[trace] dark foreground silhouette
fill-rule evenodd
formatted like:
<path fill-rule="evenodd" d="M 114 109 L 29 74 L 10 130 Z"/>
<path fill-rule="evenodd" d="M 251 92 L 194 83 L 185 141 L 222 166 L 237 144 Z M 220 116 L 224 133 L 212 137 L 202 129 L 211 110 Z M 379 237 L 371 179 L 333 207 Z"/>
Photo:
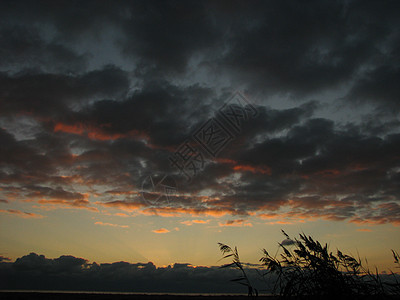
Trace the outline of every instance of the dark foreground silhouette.
<path fill-rule="evenodd" d="M 49 299 L 54 300 L 85 299 L 96 300 L 157 300 L 171 300 L 175 299 L 180 300 L 248 300 L 252 298 L 245 296 L 223 295 L 215 295 L 211 296 L 207 295 L 175 295 L 161 294 L 157 295 L 139 294 L 121 294 L 115 293 L 111 294 L 105 293 L 76 293 L 70 292 L 66 293 L 50 292 L 0 292 L 0 299 L 5 300 L 26 300 L 30 299 L 37 300 L 41 299 L 45 300 Z M 270 300 L 277 299 L 277 297 L 264 296 L 260 296 L 256 299 L 263 300 Z"/>
<path fill-rule="evenodd" d="M 288 297 L 288 298 L 277 296 L 265 296 L 251 297 L 243 295 L 184 295 L 162 294 L 139 294 L 97 293 L 52 292 L 6 292 L 0 291 L 0 299 L 5 300 L 59 300 L 81 299 L 98 300 L 176 300 L 250 300 L 266 300 L 289 299 L 333 299 L 338 300 L 338 298 L 330 298 L 325 296 L 324 298 L 314 297 Z M 393 300 L 398 298 L 394 296 L 379 297 L 377 296 L 366 296 L 361 298 L 357 298 L 355 299 L 372 300 L 377 300 L 384 299 Z M 350 299 L 355 300 L 351 297 L 345 297 L 339 299 Z"/>

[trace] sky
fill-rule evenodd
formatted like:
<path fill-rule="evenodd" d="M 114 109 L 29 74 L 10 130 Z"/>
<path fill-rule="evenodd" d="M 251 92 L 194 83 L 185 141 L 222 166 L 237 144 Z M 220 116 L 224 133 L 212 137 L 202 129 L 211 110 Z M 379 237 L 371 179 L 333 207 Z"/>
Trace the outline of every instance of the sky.
<path fill-rule="evenodd" d="M 67 257 L 64 266 L 81 267 L 89 262 L 103 264 L 121 261 L 159 268 L 182 264 L 184 270 L 193 270 L 195 265 L 210 268 L 221 264 L 217 242 L 238 246 L 243 261 L 257 263 L 263 247 L 273 253 L 284 238 L 281 228 L 294 238 L 303 232 L 344 252 L 367 257 L 370 265 L 385 270 L 394 267 L 390 249 L 400 249 L 400 88 L 400 35 L 399 2 L 393 1 L 0 1 L 0 261 L 8 266 L 16 261 L 55 265 Z"/>

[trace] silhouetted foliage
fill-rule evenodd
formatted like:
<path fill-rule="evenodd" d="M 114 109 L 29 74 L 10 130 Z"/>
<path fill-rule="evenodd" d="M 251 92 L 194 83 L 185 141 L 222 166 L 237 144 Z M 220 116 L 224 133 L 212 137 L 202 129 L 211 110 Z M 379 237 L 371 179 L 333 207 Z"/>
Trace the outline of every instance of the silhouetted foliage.
<path fill-rule="evenodd" d="M 248 277 L 244 269 L 239 257 L 238 251 L 236 247 L 233 249 L 227 245 L 220 243 L 218 243 L 220 248 L 220 250 L 224 255 L 223 259 L 230 257 L 232 257 L 232 263 L 228 264 L 222 266 L 222 268 L 230 267 L 234 267 L 240 270 L 242 274 L 240 277 L 230 280 L 236 282 L 245 286 L 248 288 L 248 295 L 251 296 L 258 296 L 258 291 L 252 286 Z"/>
<path fill-rule="evenodd" d="M 292 239 L 282 230 L 287 242 L 278 244 L 282 251 L 279 258 L 273 257 L 264 249 L 260 261 L 266 269 L 262 275 L 265 279 L 269 279 L 274 281 L 271 293 L 286 298 L 300 298 L 309 297 L 313 299 L 332 297 L 337 299 L 348 298 L 354 299 L 367 297 L 382 298 L 400 295 L 400 285 L 396 274 L 391 272 L 391 280 L 383 280 L 377 269 L 373 272 L 362 264 L 361 259 L 343 253 L 338 249 L 335 254 L 329 251 L 327 244 L 323 245 L 311 237 L 301 233 L 298 239 Z M 226 245 L 219 243 L 221 251 L 226 254 L 223 258 L 233 257 L 233 263 L 224 266 L 235 266 L 242 271 L 243 276 L 234 280 L 248 286 L 250 290 L 254 290 L 247 278 L 246 273 L 240 261 L 237 249 L 233 249 Z M 396 251 L 392 250 L 393 257 L 397 268 L 400 267 L 400 257 Z"/>

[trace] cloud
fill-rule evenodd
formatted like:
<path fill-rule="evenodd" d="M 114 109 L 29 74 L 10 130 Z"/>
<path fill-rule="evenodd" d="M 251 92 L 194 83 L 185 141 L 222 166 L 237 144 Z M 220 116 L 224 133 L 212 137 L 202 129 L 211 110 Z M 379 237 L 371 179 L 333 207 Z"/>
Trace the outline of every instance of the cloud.
<path fill-rule="evenodd" d="M 207 224 L 212 220 L 188 220 L 184 221 L 180 222 L 180 223 L 185 225 L 190 226 L 194 224 Z"/>
<path fill-rule="evenodd" d="M 393 26 L 397 26 L 398 22 L 393 15 L 392 9 L 398 8 L 396 3 L 386 2 L 382 5 L 370 2 L 365 7 L 358 1 L 347 3 L 322 1 L 310 3 L 312 9 L 297 6 L 296 4 L 284 1 L 273 3 L 261 3 L 254 6 L 242 5 L 230 15 L 232 21 L 237 20 L 240 14 L 240 21 L 234 23 L 237 27 L 229 37 L 229 49 L 221 60 L 222 64 L 240 80 L 248 82 L 251 89 L 260 89 L 272 92 L 300 94 L 313 92 L 323 89 L 336 87 L 357 76 L 362 67 L 369 64 L 374 65 L 384 60 L 378 60 L 384 54 L 372 45 L 379 44 L 387 46 L 387 53 L 395 53 L 398 42 L 398 36 L 393 30 Z M 376 10 L 386 17 L 384 23 L 376 16 Z M 350 35 L 357 38 L 349 39 Z M 363 24 L 362 30 L 359 23 Z M 333 28 L 332 24 L 338 25 Z"/>
<path fill-rule="evenodd" d="M 282 246 L 288 246 L 296 244 L 296 242 L 288 238 L 284 240 L 280 243 Z"/>
<path fill-rule="evenodd" d="M 124 211 L 128 211 L 129 212 L 134 211 L 140 208 L 146 206 L 142 203 L 138 202 L 131 202 L 125 201 L 118 200 L 114 201 L 102 203 L 100 202 L 96 202 L 96 204 L 105 207 L 112 208 L 116 208 L 120 209 Z"/>
<path fill-rule="evenodd" d="M 233 170 L 238 171 L 249 171 L 253 173 L 258 173 L 267 174 L 271 175 L 271 171 L 270 168 L 266 167 L 254 167 L 247 165 L 237 165 L 233 167 Z"/>
<path fill-rule="evenodd" d="M 169 230 L 164 228 L 159 228 L 161 229 L 153 230 L 152 231 L 152 232 L 157 233 L 169 233 L 170 231 Z"/>
<path fill-rule="evenodd" d="M 143 77 L 184 76 L 192 70 L 206 70 L 206 74 L 230 79 L 237 84 L 245 84 L 252 90 L 258 89 L 271 93 L 306 94 L 335 88 L 344 83 L 364 81 L 365 73 L 378 73 L 381 68 L 384 75 L 375 77 L 383 78 L 388 91 L 394 91 L 393 80 L 395 76 L 385 75 L 397 72 L 399 36 L 395 29 L 400 24 L 395 14 L 399 4 L 389 1 L 382 3 L 354 1 L 350 3 L 323 1 L 312 1 L 308 7 L 300 7 L 295 3 L 284 1 L 272 3 L 259 2 L 254 4 L 205 1 L 190 1 L 178 7 L 172 3 L 162 3 L 155 1 L 125 3 L 119 2 L 114 5 L 92 2 L 82 5 L 78 16 L 73 5 L 66 3 L 56 7 L 48 5 L 36 7 L 27 1 L 23 1 L 12 7 L 5 4 L 1 6 L 2 18 L 6 24 L 3 44 L 13 64 L 25 64 L 32 61 L 48 66 L 54 64 L 57 70 L 67 71 L 68 62 L 77 69 L 86 63 L 90 56 L 75 53 L 76 45 L 86 40 L 97 46 L 103 32 L 108 32 L 110 40 L 116 44 L 113 55 L 121 55 L 136 65 L 136 73 Z M 53 36 L 49 37 L 44 30 L 46 23 L 53 26 Z M 384 91 L 381 85 L 374 86 L 370 89 Z M 196 21 L 191 24 L 186 23 L 188 18 Z M 23 14 L 20 7 L 27 7 Z"/>
<path fill-rule="evenodd" d="M 2 262 L 11 261 L 11 259 L 2 255 L 0 255 L 0 264 Z"/>
<path fill-rule="evenodd" d="M 82 124 L 84 123 L 79 123 L 71 125 L 62 123 L 56 123 L 54 127 L 54 132 L 61 132 L 74 134 L 81 135 L 85 134 L 88 138 L 92 140 L 107 141 L 111 140 L 112 141 L 122 138 L 134 138 L 136 137 L 141 138 L 145 136 L 133 130 L 127 133 L 106 133 L 107 126 L 102 126 L 98 128 L 88 125 Z"/>
<path fill-rule="evenodd" d="M 124 213 L 116 213 L 113 215 L 121 217 L 128 217 L 130 216 Z"/>
<path fill-rule="evenodd" d="M 398 89 L 395 88 L 395 82 L 397 82 L 400 77 L 400 66 L 397 64 L 393 65 L 389 63 L 381 66 L 376 66 L 376 68 L 363 74 L 363 76 L 359 78 L 346 97 L 346 101 L 353 101 L 356 103 L 361 103 L 366 102 L 375 104 L 386 110 L 390 110 L 394 109 L 398 112 L 399 108 L 397 100 L 399 96 Z"/>
<path fill-rule="evenodd" d="M 236 219 L 238 220 L 229 220 L 223 223 L 224 222 L 220 222 L 218 223 L 220 227 L 251 227 L 253 226 L 252 223 L 249 222 L 245 220 L 241 219 Z"/>
<path fill-rule="evenodd" d="M 226 215 L 239 215 L 246 214 L 245 212 L 241 212 L 229 209 L 215 208 L 201 207 L 197 208 L 183 207 L 170 207 L 164 206 L 166 207 L 161 207 L 147 208 L 141 211 L 142 214 L 147 215 L 157 215 L 167 217 L 172 217 L 184 215 L 190 215 L 195 216 L 202 215 L 207 216 L 220 217 Z"/>
<path fill-rule="evenodd" d="M 228 278 L 234 277 L 239 274 L 237 270 L 229 268 L 195 266 L 185 263 L 176 263 L 166 267 L 156 267 L 152 262 L 142 263 L 117 262 L 109 263 L 92 263 L 83 258 L 65 255 L 53 259 L 34 253 L 18 258 L 15 262 L 0 262 L 0 269 L 0 289 L 26 289 L 59 290 L 103 291 L 138 292 L 147 293 L 152 292 L 175 293 L 179 292 L 186 293 L 246 293 L 242 286 L 229 282 Z M 249 279 L 257 282 L 257 272 L 248 271 Z"/>
<path fill-rule="evenodd" d="M 68 255 L 63 255 L 58 258 L 54 259 L 48 259 L 43 255 L 38 255 L 35 253 L 30 253 L 30 254 L 17 259 L 12 265 L 19 271 L 30 271 L 38 273 L 44 272 L 47 273 L 56 273 L 69 272 L 73 273 L 80 270 L 87 262 L 87 260 Z"/>
<path fill-rule="evenodd" d="M 0 68 L 5 69 L 9 68 L 14 69 L 23 64 L 25 68 L 40 69 L 49 72 L 78 72 L 84 70 L 87 64 L 87 59 L 86 55 L 79 54 L 75 52 L 70 48 L 62 44 L 55 41 L 46 41 L 39 30 L 36 26 L 14 25 L 8 24 L 2 27 L 0 35 L 1 54 L 9 58 L 0 62 Z"/>
<path fill-rule="evenodd" d="M 4 213 L 17 216 L 26 219 L 31 219 L 29 218 L 40 219 L 45 217 L 43 216 L 35 213 L 25 212 L 19 210 L 11 209 L 3 210 L 5 209 L 0 209 L 0 213 Z"/>
<path fill-rule="evenodd" d="M 80 5 L 78 13 L 74 5 L 34 5 L 28 1 L 21 1 L 14 5 L 0 4 L 2 56 L 10 58 L 0 62 L 0 197 L 11 205 L 16 201 L 26 205 L 27 201 L 37 202 L 42 209 L 70 208 L 97 211 L 97 207 L 165 217 L 224 217 L 270 216 L 279 212 L 281 217 L 271 218 L 271 224 L 292 223 L 322 219 L 360 223 L 397 225 L 400 190 L 396 184 L 399 180 L 400 124 L 398 118 L 399 35 L 396 3 L 310 1 L 311 6 L 301 7 L 292 2 L 258 3 L 191 1 L 182 5 L 152 1 L 106 5 L 93 1 Z M 255 99 L 256 116 L 247 120 L 231 142 L 216 158 L 205 155 L 204 168 L 187 184 L 169 162 L 170 157 L 185 140 L 191 140 L 193 133 L 212 117 L 219 118 L 218 110 L 234 89 L 243 90 Z M 176 193 L 170 197 L 171 202 L 153 206 L 139 198 L 145 177 L 154 172 L 173 175 L 178 183 Z M 191 143 L 195 150 L 202 151 L 201 146 Z M 363 107 L 353 111 L 354 105 Z"/>
<path fill-rule="evenodd" d="M 107 66 L 102 69 L 88 72 L 82 75 L 75 75 L 43 73 L 30 71 L 12 76 L 4 73 L 0 73 L 0 87 L 2 88 L 0 106 L 4 114 L 13 114 L 22 111 L 32 113 L 37 117 L 41 117 L 43 121 L 48 120 L 53 117 L 65 117 L 69 115 L 64 112 L 70 112 L 69 105 L 77 104 L 89 99 L 99 97 L 120 97 L 126 92 L 129 83 L 125 72 L 114 66 Z M 47 86 L 53 86 L 50 91 Z"/>
<path fill-rule="evenodd" d="M 215 20 L 212 15 L 208 14 L 208 9 L 206 3 L 199 3 L 195 1 L 190 1 L 178 7 L 172 3 L 165 3 L 153 1 L 143 3 L 134 3 L 129 9 L 131 14 L 131 18 L 125 20 L 122 28 L 126 36 L 134 37 L 131 39 L 124 39 L 121 44 L 123 52 L 134 59 L 140 57 L 140 64 L 146 72 L 149 69 L 161 70 L 167 74 L 170 72 L 181 72 L 185 71 L 191 57 L 203 51 L 207 51 L 210 46 L 215 45 L 221 36 L 223 28 L 219 28 L 214 25 Z M 195 22 L 189 23 L 185 22 L 189 18 Z"/>
<path fill-rule="evenodd" d="M 360 228 L 358 229 L 357 230 L 357 231 L 362 232 L 372 232 L 372 230 L 367 228 Z"/>
<path fill-rule="evenodd" d="M 98 221 L 93 224 L 98 225 L 105 226 L 116 227 L 125 228 L 129 228 L 129 226 L 127 225 L 121 225 L 109 223 L 105 223 L 100 221 Z"/>

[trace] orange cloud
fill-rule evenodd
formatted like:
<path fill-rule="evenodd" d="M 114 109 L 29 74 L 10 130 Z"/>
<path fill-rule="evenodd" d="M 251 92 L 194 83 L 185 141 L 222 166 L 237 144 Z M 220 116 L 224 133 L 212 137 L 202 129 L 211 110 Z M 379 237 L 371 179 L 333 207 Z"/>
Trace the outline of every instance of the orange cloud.
<path fill-rule="evenodd" d="M 179 223 L 189 226 L 190 226 L 194 224 L 206 224 L 210 222 L 210 220 L 186 220 L 188 221 L 183 221 Z"/>
<path fill-rule="evenodd" d="M 217 158 L 215 159 L 218 163 L 233 164 L 237 164 L 237 162 L 233 160 L 224 158 Z"/>
<path fill-rule="evenodd" d="M 130 136 L 130 134 L 115 133 L 111 134 L 106 133 L 99 130 L 88 131 L 88 137 L 93 140 L 98 140 L 103 141 L 120 139 L 121 138 L 125 138 Z"/>
<path fill-rule="evenodd" d="M 116 213 L 113 215 L 121 217 L 128 217 L 130 216 L 124 213 Z"/>
<path fill-rule="evenodd" d="M 136 191 L 130 191 L 114 190 L 110 190 L 105 193 L 117 196 L 126 195 L 136 195 L 139 193 Z"/>
<path fill-rule="evenodd" d="M 94 207 L 89 206 L 90 202 L 89 201 L 85 199 L 83 200 L 78 200 L 70 201 L 72 200 L 54 199 L 42 199 L 38 201 L 38 203 L 43 204 L 50 204 L 54 206 L 53 209 L 59 208 L 56 206 L 59 206 L 63 208 L 69 208 L 84 209 L 86 210 L 98 212 L 98 209 Z M 88 194 L 84 194 L 86 199 L 88 197 Z"/>
<path fill-rule="evenodd" d="M 153 208 L 147 208 L 139 212 L 145 215 L 157 215 L 167 217 L 174 217 L 186 214 L 194 216 L 204 215 L 205 216 L 220 217 L 226 215 L 246 215 L 245 212 L 238 211 L 231 209 L 224 209 L 202 208 L 186 208 L 182 207 L 178 208 L 172 207 L 157 207 Z"/>
<path fill-rule="evenodd" d="M 288 221 L 276 221 L 272 222 L 268 222 L 265 224 L 274 225 L 288 225 L 293 224 L 292 222 Z M 304 222 L 303 220 L 302 222 Z"/>
<path fill-rule="evenodd" d="M 19 217 L 27 219 L 28 218 L 37 218 L 39 219 L 45 217 L 43 216 L 38 214 L 25 212 L 19 211 L 20 210 L 8 209 L 9 210 L 0 209 L 0 212 L 3 213 L 14 215 Z"/>
<path fill-rule="evenodd" d="M 80 135 L 84 136 L 86 135 L 89 139 L 102 141 L 113 140 L 123 138 L 134 137 L 140 139 L 149 140 L 148 136 L 144 133 L 136 130 L 132 130 L 127 133 L 110 133 L 106 132 L 103 128 L 110 127 L 107 123 L 99 126 L 96 126 L 88 124 L 84 124 L 80 122 L 71 125 L 59 122 L 55 124 L 54 128 L 54 132 L 62 132 Z"/>
<path fill-rule="evenodd" d="M 105 207 L 113 208 L 117 208 L 129 212 L 134 211 L 146 205 L 142 204 L 144 203 L 134 202 L 129 202 L 118 200 L 114 201 L 102 203 L 104 202 L 95 202 L 95 204 Z"/>
<path fill-rule="evenodd" d="M 125 228 L 129 228 L 129 226 L 127 225 L 121 225 L 109 223 L 104 223 L 100 221 L 93 223 L 96 225 L 107 226 L 116 227 Z"/>
<path fill-rule="evenodd" d="M 256 167 L 249 165 L 237 165 L 233 167 L 233 170 L 238 171 L 247 171 L 251 172 L 255 174 L 256 173 L 266 174 L 271 175 L 271 170 L 270 168 L 265 166 L 263 167 Z"/>
<path fill-rule="evenodd" d="M 219 163 L 235 165 L 233 168 L 233 170 L 238 171 L 248 171 L 254 173 L 258 173 L 271 175 L 271 169 L 267 166 L 261 166 L 241 165 L 236 162 L 238 161 L 236 161 L 229 159 L 222 158 L 218 158 L 215 160 Z"/>
<path fill-rule="evenodd" d="M 278 215 L 276 213 L 272 213 L 268 214 L 266 213 L 263 213 L 259 214 L 256 216 L 262 219 L 273 219 L 277 218 Z"/>
<path fill-rule="evenodd" d="M 261 213 L 256 216 L 262 219 L 272 220 L 265 224 L 274 225 L 278 224 L 281 225 L 287 225 L 297 223 L 305 223 L 305 221 L 313 221 L 319 218 L 322 219 L 332 220 L 334 217 L 333 215 L 325 214 L 318 215 L 317 213 L 313 213 L 306 211 L 292 211 L 288 212 L 272 213 Z"/>
<path fill-rule="evenodd" d="M 210 220 L 192 220 L 193 223 L 198 224 L 205 224 L 209 223 Z"/>
<path fill-rule="evenodd" d="M 371 229 L 363 228 L 359 228 L 361 229 L 357 229 L 357 231 L 362 232 L 372 232 L 372 230 Z"/>
<path fill-rule="evenodd" d="M 322 175 L 324 177 L 332 177 L 336 176 L 340 174 L 340 171 L 336 169 L 326 169 L 328 170 L 324 170 L 314 173 L 317 175 Z"/>
<path fill-rule="evenodd" d="M 62 123 L 57 123 L 54 127 L 54 132 L 62 132 L 76 134 L 80 135 L 84 133 L 85 129 L 83 125 L 80 123 L 75 124 L 71 125 L 66 124 Z"/>
<path fill-rule="evenodd" d="M 400 220 L 398 219 L 382 217 L 380 216 L 375 216 L 377 217 L 365 218 L 367 219 L 358 218 L 354 218 L 349 221 L 349 223 L 352 223 L 360 225 L 365 225 L 363 224 L 372 225 L 379 225 L 389 223 L 394 224 L 392 225 L 399 226 L 400 224 Z"/>
<path fill-rule="evenodd" d="M 247 221 L 242 219 L 237 219 L 239 220 L 229 220 L 224 223 L 219 222 L 219 226 L 222 227 L 241 227 L 246 226 L 251 227 L 253 226 L 252 223 L 248 222 Z"/>
<path fill-rule="evenodd" d="M 159 228 L 161 229 L 153 230 L 152 231 L 152 232 L 161 234 L 162 233 L 169 233 L 170 231 L 169 230 L 164 228 Z"/>

